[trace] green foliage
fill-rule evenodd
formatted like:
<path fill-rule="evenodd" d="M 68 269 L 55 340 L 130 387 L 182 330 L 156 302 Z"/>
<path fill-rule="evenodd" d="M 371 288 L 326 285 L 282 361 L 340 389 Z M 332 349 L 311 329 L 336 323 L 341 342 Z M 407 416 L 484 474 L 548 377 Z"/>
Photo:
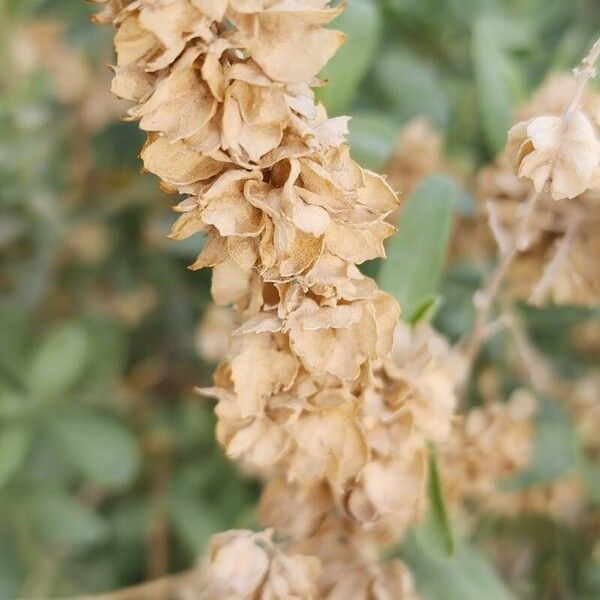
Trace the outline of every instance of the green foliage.
<path fill-rule="evenodd" d="M 392 152 L 395 142 L 393 124 L 389 117 L 382 113 L 372 112 L 359 112 L 354 114 L 349 126 L 349 141 L 353 158 L 369 169 L 377 169 L 382 167 Z"/>
<path fill-rule="evenodd" d="M 319 90 L 319 97 L 332 115 L 345 114 L 355 97 L 357 88 L 375 57 L 375 53 L 380 39 L 381 17 L 378 3 L 373 0 L 353 0 L 348 5 L 345 11 L 333 22 L 331 26 L 342 31 L 348 36 L 345 43 L 323 70 L 321 76 L 328 81 L 327 85 Z"/>
<path fill-rule="evenodd" d="M 444 557 L 432 552 L 414 535 L 409 535 L 402 547 L 402 558 L 407 562 L 415 578 L 418 590 L 425 600 L 501 600 L 510 600 L 511 596 L 492 568 L 479 552 L 467 546 L 461 546 L 453 557 Z"/>
<path fill-rule="evenodd" d="M 448 245 L 457 193 L 456 185 L 450 178 L 443 176 L 433 176 L 423 181 L 412 194 L 404 207 L 398 226 L 398 231 L 389 244 L 387 250 L 387 259 L 382 265 L 378 274 L 378 281 L 381 287 L 396 297 L 402 306 L 404 319 L 410 322 L 414 319 L 416 313 L 423 314 L 423 303 L 430 304 L 432 296 L 436 293 L 442 272 L 446 250 Z"/>
<path fill-rule="evenodd" d="M 108 533 L 106 524 L 92 509 L 74 497 L 66 495 L 62 490 L 50 490 L 35 491 L 28 500 L 28 508 L 33 518 L 33 528 L 49 546 L 62 547 L 83 547 L 96 544 L 104 539 Z"/>
<path fill-rule="evenodd" d="M 495 154 L 503 148 L 506 142 L 506 133 L 513 121 L 514 110 L 524 97 L 524 86 L 517 62 L 510 59 L 510 50 L 523 49 L 532 35 L 521 22 L 507 20 L 496 14 L 483 14 L 476 20 L 473 27 L 472 53 L 481 112 L 482 126 L 490 151 Z"/>
<path fill-rule="evenodd" d="M 201 246 L 196 238 L 178 244 L 163 241 L 173 217 L 153 178 L 140 176 L 137 155 L 144 136 L 134 124 L 111 120 L 87 131 L 79 126 L 77 108 L 59 103 L 51 75 L 42 67 L 23 73 L 11 66 L 10 35 L 28 22 L 42 17 L 65 23 L 65 37 L 97 75 L 112 61 L 108 31 L 90 25 L 88 17 L 95 8 L 80 0 L 6 0 L 0 3 L 0 470 L 0 598 L 27 597 L 27 583 L 40 584 L 42 597 L 64 597 L 108 590 L 146 580 L 150 536 L 157 524 L 166 528 L 168 571 L 194 565 L 212 533 L 232 527 L 254 526 L 258 484 L 244 479 L 215 446 L 212 407 L 190 393 L 194 386 L 208 385 L 214 366 L 199 359 L 194 349 L 196 327 L 209 300 L 210 274 L 184 271 Z M 447 155 L 464 169 L 467 180 L 502 147 L 515 108 L 553 68 L 568 69 L 575 65 L 600 27 L 600 4 L 585 0 L 350 0 L 348 9 L 333 25 L 347 32 L 349 40 L 322 74 L 331 81 L 318 92 L 331 114 L 351 113 L 350 138 L 354 158 L 370 169 L 383 168 L 393 151 L 399 128 L 411 118 L 427 116 L 445 135 Z M 389 260 L 380 264 L 379 282 L 401 301 L 406 322 L 431 321 L 454 342 L 466 333 L 472 318 L 472 296 L 488 266 L 471 259 L 443 269 L 454 213 L 464 213 L 463 197 L 448 177 L 438 175 L 425 181 L 406 202 L 397 234 L 388 245 Z M 431 456 L 429 484 L 430 510 L 425 524 L 407 538 L 402 550 L 425 600 L 504 600 L 511 597 L 485 557 L 489 545 L 455 538 L 440 484 L 437 461 Z M 598 598 L 600 576 L 584 533 L 569 528 L 569 548 L 560 548 L 566 529 L 543 527 L 525 516 L 509 537 L 539 546 L 536 567 L 523 600 L 548 597 Z M 584 456 L 570 415 L 554 401 L 544 401 L 538 419 L 533 466 L 503 485 L 522 488 L 577 472 L 584 477 L 590 501 L 600 506 L 600 472 L 594 456 Z M 576 378 L 598 362 L 595 356 L 574 348 L 572 328 L 598 319 L 598 309 L 552 307 L 519 310 L 535 345 L 565 377 Z M 505 350 L 501 336 L 482 353 L 481 369 L 493 358 L 503 396 L 522 383 L 505 370 Z M 481 403 L 477 389 L 468 389 L 467 404 Z M 566 584 L 557 573 L 574 573 Z"/>
<path fill-rule="evenodd" d="M 47 334 L 36 349 L 26 378 L 27 388 L 32 395 L 47 399 L 53 399 L 65 393 L 77 380 L 81 376 L 86 360 L 87 342 L 85 330 L 76 323 L 64 323 Z"/>
<path fill-rule="evenodd" d="M 15 425 L 10 427 L 6 427 L 0 430 L 0 488 L 5 484 L 18 469 L 24 461 L 30 442 L 30 432 L 26 427 Z"/>
<path fill-rule="evenodd" d="M 140 456 L 136 441 L 132 434 L 119 420 L 95 410 L 70 408 L 69 410 L 52 414 L 48 427 L 64 455 L 65 463 L 73 466 L 82 476 L 98 485 L 106 487 L 121 487 L 132 483 L 139 468 Z"/>
<path fill-rule="evenodd" d="M 577 436 L 572 423 L 566 411 L 557 405 L 555 401 L 547 400 L 540 401 L 540 408 L 537 416 L 533 455 L 530 467 L 521 472 L 511 479 L 502 483 L 506 489 L 517 489 L 537 484 L 548 483 L 566 474 L 576 468 L 579 450 Z"/>
<path fill-rule="evenodd" d="M 429 459 L 428 484 L 429 513 L 425 521 L 419 528 L 416 533 L 420 543 L 427 547 L 432 553 L 442 556 L 453 556 L 456 551 L 456 545 L 444 496 L 438 465 L 436 449 L 431 444 Z"/>
<path fill-rule="evenodd" d="M 383 53 L 377 63 L 375 74 L 377 82 L 390 105 L 396 118 L 403 122 L 419 116 L 427 116 L 435 125 L 443 127 L 447 122 L 449 109 L 445 91 L 441 81 L 441 75 L 432 62 L 415 55 L 410 49 L 401 47 L 393 47 Z"/>

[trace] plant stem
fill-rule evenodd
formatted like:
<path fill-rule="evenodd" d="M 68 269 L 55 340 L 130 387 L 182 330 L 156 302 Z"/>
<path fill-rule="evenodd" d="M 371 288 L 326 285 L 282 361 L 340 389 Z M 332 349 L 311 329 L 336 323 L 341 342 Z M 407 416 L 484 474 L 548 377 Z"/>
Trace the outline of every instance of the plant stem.
<path fill-rule="evenodd" d="M 588 81 L 596 75 L 595 65 L 600 55 L 600 38 L 594 44 L 587 55 L 582 62 L 582 66 L 575 69 L 574 71 L 576 79 L 576 89 L 572 97 L 563 114 L 563 120 L 567 121 L 572 112 L 577 108 L 586 85 Z"/>
<path fill-rule="evenodd" d="M 120 589 L 116 591 L 104 594 L 79 596 L 69 600 L 148 600 L 152 599 L 157 600 L 172 600 L 178 597 L 178 592 L 193 584 L 195 569 L 177 574 L 168 576 L 141 584 Z"/>
<path fill-rule="evenodd" d="M 518 254 L 527 248 L 528 244 L 527 235 L 529 222 L 534 211 L 539 195 L 532 187 L 525 204 L 521 222 L 516 233 L 513 237 L 509 246 L 501 257 L 501 259 L 482 290 L 476 291 L 473 300 L 476 312 L 472 329 L 465 339 L 460 342 L 462 353 L 469 366 L 473 363 L 485 338 L 486 326 L 493 303 L 497 297 L 506 276 L 514 260 Z"/>

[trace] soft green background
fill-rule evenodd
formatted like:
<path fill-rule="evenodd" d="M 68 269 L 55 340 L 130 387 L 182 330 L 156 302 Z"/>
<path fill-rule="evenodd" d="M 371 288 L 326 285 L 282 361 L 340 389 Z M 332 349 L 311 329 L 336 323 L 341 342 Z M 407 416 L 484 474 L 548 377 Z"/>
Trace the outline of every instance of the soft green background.
<path fill-rule="evenodd" d="M 207 384 L 214 365 L 202 363 L 195 350 L 197 324 L 209 300 L 209 274 L 185 271 L 201 242 L 163 242 L 172 219 L 168 199 L 140 169 L 137 153 L 144 139 L 132 123 L 112 122 L 83 140 L 92 156 L 92 166 L 82 179 L 73 177 L 82 142 L 71 109 L 56 102 L 51 77 L 40 68 L 26 77 L 12 77 L 8 47 L 10 34 L 36 18 L 63 21 L 69 42 L 81 50 L 98 74 L 110 60 L 110 31 L 94 27 L 87 18 L 95 8 L 82 0 L 0 0 L 0 422 L 0 598 L 60 596 L 113 589 L 193 565 L 211 533 L 232 527 L 253 527 L 258 484 L 240 477 L 214 444 L 212 407 L 192 393 L 193 386 Z M 574 67 L 600 30 L 600 3 L 592 0 L 349 0 L 349 8 L 335 25 L 349 33 L 349 41 L 323 73 L 332 82 L 318 93 L 332 114 L 352 113 L 351 140 L 355 157 L 371 169 L 383 166 L 403 122 L 425 115 L 447 136 L 447 155 L 470 175 L 502 148 L 513 111 L 550 71 Z M 415 532 L 398 551 L 412 567 L 425 599 L 435 600 L 600 598 L 600 568 L 592 561 L 590 533 L 534 517 L 506 520 L 488 517 L 477 526 L 471 540 L 459 539 L 455 558 L 447 557 L 427 532 Z M 469 328 L 472 295 L 490 262 L 457 264 L 439 280 L 453 211 L 468 212 L 473 203 L 468 192 L 440 176 L 424 183 L 415 193 L 398 236 L 389 248 L 390 260 L 379 272 L 380 283 L 409 306 L 406 318 L 435 317 L 437 325 L 454 341 Z M 541 416 L 535 466 L 512 485 L 525 485 L 554 478 L 581 466 L 577 442 L 568 418 L 549 398 Z M 570 308 L 521 311 L 535 340 L 567 377 L 586 371 L 592 359 L 577 354 L 567 341 L 570 326 L 599 316 L 597 311 Z M 152 289 L 157 302 L 139 322 L 129 326 L 99 305 L 98 298 Z M 494 543 L 510 552 L 528 545 L 534 556 L 525 581 L 502 584 L 492 565 Z M 101 227 L 108 239 L 108 251 L 101 261 L 91 264 L 67 249 L 71 232 L 88 224 Z M 499 338 L 485 350 L 482 362 L 493 360 L 503 375 L 507 393 L 521 382 L 505 370 L 503 340 Z M 596 469 L 585 465 L 597 500 L 600 491 Z M 433 527 L 445 528 L 443 511 L 433 512 Z"/>

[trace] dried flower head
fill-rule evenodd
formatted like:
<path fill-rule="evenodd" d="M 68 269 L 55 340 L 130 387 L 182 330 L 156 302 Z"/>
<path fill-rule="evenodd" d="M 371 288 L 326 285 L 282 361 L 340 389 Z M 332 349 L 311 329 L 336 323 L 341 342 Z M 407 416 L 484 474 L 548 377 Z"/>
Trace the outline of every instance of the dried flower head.
<path fill-rule="evenodd" d="M 495 236 L 502 243 L 524 218 L 524 207 L 533 186 L 538 193 L 536 208 L 528 215 L 525 242 L 508 275 L 511 293 L 539 304 L 548 298 L 557 303 L 595 304 L 600 296 L 600 255 L 596 233 L 600 217 L 598 187 L 598 161 L 600 150 L 596 129 L 600 103 L 600 95 L 590 90 L 584 91 L 578 108 L 567 114 L 566 110 L 577 85 L 576 78 L 566 75 L 552 75 L 521 113 L 527 120 L 515 126 L 509 135 L 506 157 L 502 157 L 493 165 L 483 169 L 478 178 L 478 198 L 490 207 Z M 535 113 L 549 115 L 545 117 L 530 117 Z M 555 93 L 559 87 L 562 93 Z"/>
<path fill-rule="evenodd" d="M 496 402 L 485 407 L 473 409 L 467 412 L 462 420 L 458 421 L 448 443 L 442 448 L 441 459 L 441 471 L 447 496 L 451 503 L 458 508 L 466 500 L 474 501 L 487 510 L 497 494 L 497 482 L 514 474 L 528 465 L 531 459 L 533 444 L 533 426 L 531 418 L 535 410 L 535 397 L 523 390 L 517 390 L 506 403 Z"/>
<path fill-rule="evenodd" d="M 95 20 L 117 26 L 114 93 L 135 103 L 127 113 L 149 134 L 141 155 L 145 169 L 159 177 L 164 190 L 185 196 L 174 208 L 180 214 L 169 236 L 178 240 L 202 233 L 205 242 L 190 270 L 213 267 L 211 291 L 217 306 L 233 305 L 235 327 L 225 356 L 215 372 L 213 387 L 202 392 L 216 398 L 217 437 L 229 456 L 248 472 L 276 480 L 267 485 L 261 506 L 263 519 L 323 560 L 324 572 L 334 572 L 320 545 L 329 522 L 332 536 L 348 531 L 348 545 L 367 532 L 394 531 L 395 537 L 420 515 L 424 499 L 427 440 L 447 438 L 454 405 L 454 381 L 440 357 L 448 348 L 435 342 L 432 332 L 405 335 L 396 347 L 397 365 L 391 359 L 400 310 L 395 300 L 359 271 L 357 264 L 385 255 L 383 242 L 395 229 L 385 220 L 399 202 L 386 180 L 353 162 L 346 143 L 347 117 L 328 119 L 324 107 L 316 103 L 312 88 L 321 84 L 316 76 L 343 40 L 343 34 L 324 28 L 343 9 L 324 0 L 103 0 L 105 7 Z M 231 531 L 215 538 L 207 558 L 211 593 L 217 597 L 311 597 L 307 562 L 283 557 L 263 536 Z M 379 568 L 374 556 L 361 560 L 360 597 L 368 598 L 414 598 L 404 567 L 392 562 Z M 343 598 L 356 574 L 347 569 L 344 581 L 318 584 L 325 597 Z M 223 338 L 212 344 L 207 336 L 214 357 L 224 352 Z M 301 516 L 286 513 L 287 505 L 301 507 Z"/>
<path fill-rule="evenodd" d="M 273 544 L 270 531 L 257 533 L 246 530 L 231 530 L 212 537 L 206 554 L 200 567 L 199 582 L 199 594 L 194 596 L 199 600 L 221 600 L 225 598 L 247 599 L 284 600 L 295 598 L 310 600 L 316 597 L 316 581 L 320 572 L 319 561 L 314 557 L 295 554 L 286 554 Z"/>

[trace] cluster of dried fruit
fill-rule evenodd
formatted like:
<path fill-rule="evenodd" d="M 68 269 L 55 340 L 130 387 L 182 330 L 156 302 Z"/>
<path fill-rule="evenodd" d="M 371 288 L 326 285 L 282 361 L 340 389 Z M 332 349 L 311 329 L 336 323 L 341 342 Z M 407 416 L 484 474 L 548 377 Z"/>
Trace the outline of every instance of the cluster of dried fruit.
<path fill-rule="evenodd" d="M 398 206 L 397 197 L 383 178 L 354 164 L 345 141 L 347 117 L 328 119 L 323 107 L 315 103 L 312 88 L 321 83 L 315 77 L 343 40 L 343 35 L 323 27 L 341 12 L 326 0 L 100 0 L 106 7 L 95 20 L 116 26 L 117 63 L 112 89 L 119 96 L 135 102 L 128 114 L 150 135 L 141 155 L 146 170 L 160 177 L 163 189 L 187 196 L 174 209 L 181 213 L 170 236 L 179 240 L 201 232 L 206 242 L 192 268 L 213 267 L 212 294 L 217 305 L 234 305 L 236 327 L 223 362 L 216 371 L 214 387 L 202 391 L 217 398 L 217 436 L 229 455 L 251 473 L 271 478 L 261 504 L 263 521 L 287 535 L 291 548 L 321 559 L 321 577 L 311 565 L 301 578 L 263 554 L 255 559 L 277 573 L 276 580 L 306 598 L 314 595 L 308 579 L 314 578 L 319 597 L 343 598 L 351 586 L 354 597 L 414 597 L 406 570 L 399 561 L 378 566 L 376 546 L 394 540 L 421 512 L 425 491 L 427 440 L 448 437 L 454 404 L 453 375 L 437 358 L 446 348 L 431 332 L 408 344 L 408 333 L 396 343 L 397 363 L 390 360 L 399 314 L 399 305 L 359 271 L 356 264 L 384 255 L 383 242 L 394 230 L 385 218 Z M 250 578 L 241 591 L 215 566 L 217 598 L 235 593 L 237 597 L 289 597 L 262 577 Z M 220 539 L 215 556 L 229 556 L 255 543 L 249 533 L 231 533 Z"/>
<path fill-rule="evenodd" d="M 217 399 L 217 437 L 229 456 L 249 473 L 268 479 L 260 504 L 261 521 L 283 536 L 283 544 L 273 544 L 270 532 L 231 531 L 215 537 L 202 566 L 202 598 L 389 598 L 416 598 L 409 573 L 399 560 L 379 564 L 380 549 L 394 542 L 424 511 L 428 440 L 438 443 L 450 499 L 459 504 L 467 499 L 494 506 L 494 482 L 525 466 L 531 453 L 531 405 L 519 398 L 472 411 L 462 420 L 455 420 L 456 384 L 466 365 L 431 328 L 399 325 L 399 305 L 356 267 L 367 260 L 384 256 L 383 242 L 394 230 L 388 221 L 399 201 L 385 179 L 355 164 L 345 141 L 347 117 L 330 119 L 313 97 L 318 73 L 343 41 L 343 35 L 323 27 L 341 12 L 326 0 L 96 0 L 106 6 L 95 20 L 117 26 L 113 93 L 135 103 L 127 115 L 150 133 L 141 154 L 145 169 L 159 177 L 164 190 L 186 196 L 174 209 L 180 213 L 170 235 L 177 240 L 201 233 L 206 241 L 191 269 L 213 268 L 211 292 L 217 306 L 234 305 L 233 313 L 216 308 L 204 324 L 205 334 L 218 342 L 203 351 L 222 360 L 205 394 Z M 559 113 L 522 122 L 510 131 L 506 163 L 481 177 L 482 189 L 494 207 L 495 233 L 502 252 L 519 261 L 541 248 L 546 267 L 532 295 L 564 300 L 574 291 L 579 301 L 589 302 L 599 296 L 598 242 L 591 234 L 597 220 L 596 199 L 589 192 L 597 178 L 600 148 L 590 116 L 597 101 L 588 94 L 581 111 L 577 106 L 596 57 L 592 54 Z M 439 168 L 439 138 L 420 122 L 405 132 L 404 145 L 435 146 L 436 152 L 397 152 L 389 168 L 404 175 L 400 185 L 410 188 L 423 174 Z M 568 210 L 555 200 L 573 199 Z M 524 505 L 541 502 L 521 495 Z M 568 286 L 560 277 L 568 264 Z M 510 162 L 518 173 L 506 174 Z"/>
<path fill-rule="evenodd" d="M 567 109 L 578 84 L 577 79 L 569 75 L 553 75 L 543 85 L 528 105 L 520 111 L 521 122 L 510 131 L 506 154 L 493 165 L 482 170 L 478 179 L 478 194 L 492 209 L 499 234 L 513 231 L 524 217 L 522 208 L 533 188 L 539 195 L 536 206 L 528 219 L 526 247 L 517 257 L 509 275 L 510 288 L 515 295 L 539 303 L 549 299 L 558 303 L 594 304 L 600 297 L 600 242 L 596 233 L 600 224 L 600 199 L 597 192 L 600 160 L 600 143 L 597 138 L 600 110 L 600 94 L 588 89 L 584 89 L 579 106 Z"/>

